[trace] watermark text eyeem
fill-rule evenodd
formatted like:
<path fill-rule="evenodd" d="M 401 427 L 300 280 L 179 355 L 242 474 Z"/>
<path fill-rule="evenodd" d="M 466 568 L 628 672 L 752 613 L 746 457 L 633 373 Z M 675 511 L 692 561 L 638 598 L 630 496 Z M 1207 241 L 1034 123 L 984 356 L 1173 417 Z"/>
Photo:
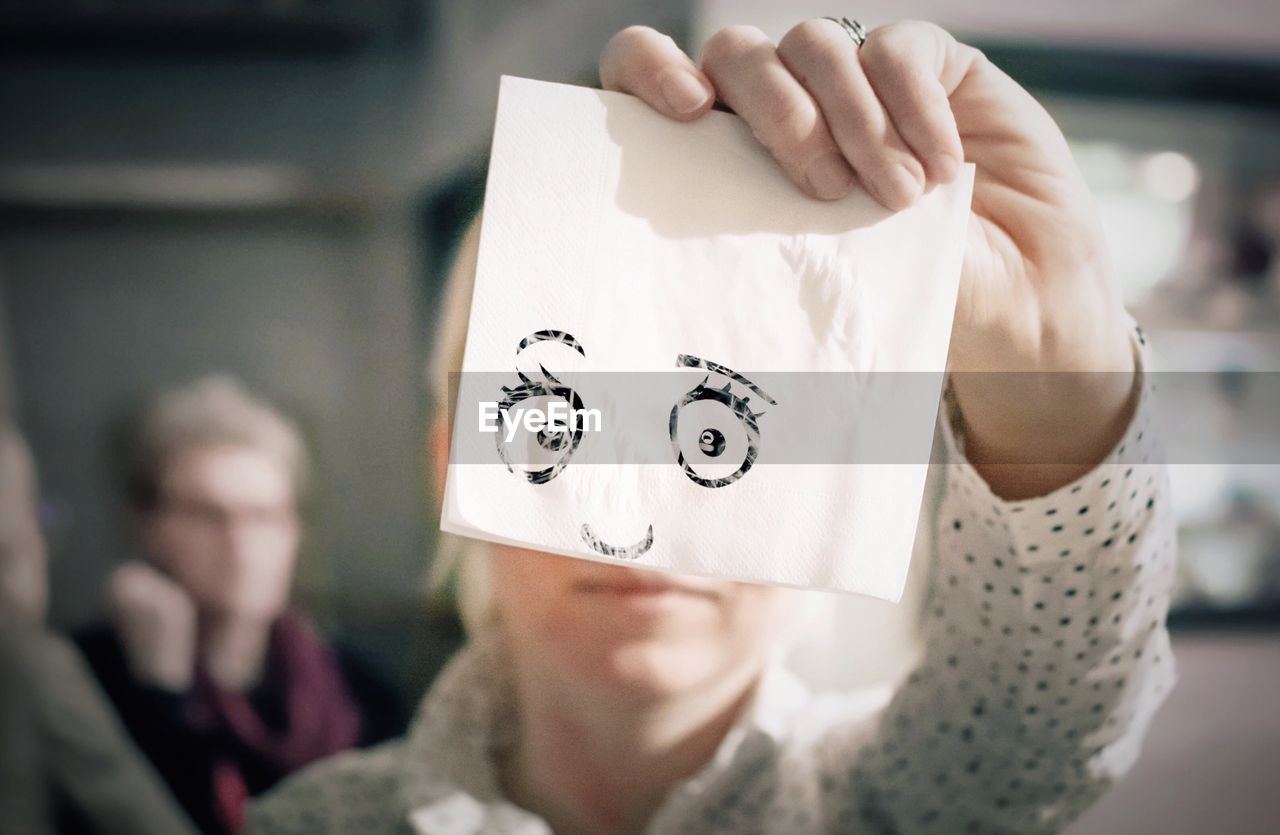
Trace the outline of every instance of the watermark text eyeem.
<path fill-rule="evenodd" d="M 573 409 L 567 401 L 552 401 L 546 408 L 513 406 L 503 409 L 497 401 L 480 401 L 479 406 L 479 432 L 496 433 L 501 430 L 507 443 L 512 443 L 521 427 L 531 433 L 559 433 L 579 430 L 599 432 L 602 427 L 602 412 L 595 408 Z"/>

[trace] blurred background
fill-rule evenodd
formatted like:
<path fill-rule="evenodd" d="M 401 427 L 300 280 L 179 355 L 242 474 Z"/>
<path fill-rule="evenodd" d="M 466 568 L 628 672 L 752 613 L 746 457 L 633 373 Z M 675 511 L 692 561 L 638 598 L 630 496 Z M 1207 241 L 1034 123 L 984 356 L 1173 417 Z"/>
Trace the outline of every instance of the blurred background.
<path fill-rule="evenodd" d="M 132 549 L 122 518 L 123 488 L 109 452 L 121 420 L 146 394 L 213 372 L 231 372 L 299 420 L 316 461 L 316 493 L 309 505 L 296 596 L 330 633 L 342 636 L 411 698 L 420 694 L 462 635 L 449 605 L 428 605 L 426 586 L 437 522 L 425 490 L 426 351 L 438 326 L 438 294 L 456 234 L 478 207 L 500 73 L 594 85 L 597 53 L 614 30 L 641 22 L 671 34 L 694 55 L 709 33 L 728 23 L 754 23 L 776 38 L 806 16 L 848 13 L 870 26 L 906 17 L 932 19 L 974 44 L 1039 97 L 1062 126 L 1099 200 L 1127 302 L 1155 345 L 1156 369 L 1212 373 L 1223 425 L 1255 395 L 1254 374 L 1280 372 L 1280 11 L 1273 0 L 999 3 L 994 0 L 864 1 L 853 7 L 759 0 L 625 2 L 357 0 L 0 0 L 0 386 L 32 445 L 42 480 L 42 519 L 50 545 L 51 623 L 72 630 L 102 615 L 104 580 Z M 1172 624 L 1182 680 L 1156 721 L 1134 775 L 1075 826 L 1076 833 L 1252 833 L 1280 827 L 1274 780 L 1280 757 L 1280 467 L 1199 464 L 1176 467 L 1181 582 Z M 816 682 L 847 685 L 893 678 L 909 663 L 922 571 L 904 606 L 842 600 L 831 634 L 867 629 L 881 637 L 851 672 L 810 664 Z"/>

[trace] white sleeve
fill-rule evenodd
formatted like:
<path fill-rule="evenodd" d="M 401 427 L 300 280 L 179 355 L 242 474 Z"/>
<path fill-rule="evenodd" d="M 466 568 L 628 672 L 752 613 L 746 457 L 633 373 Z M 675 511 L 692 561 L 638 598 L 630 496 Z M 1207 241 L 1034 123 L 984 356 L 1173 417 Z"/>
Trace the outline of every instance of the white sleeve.
<path fill-rule="evenodd" d="M 1145 373 L 1146 339 L 1133 328 L 1141 399 L 1126 434 L 1097 469 L 1044 497 L 1010 502 L 996 496 L 965 457 L 954 427 L 942 427 L 948 454 L 945 491 L 936 520 L 936 568 L 924 625 L 924 654 L 881 715 L 875 740 L 864 748 L 850 776 L 863 824 L 878 832 L 1059 833 L 1132 766 L 1151 717 L 1176 679 L 1165 620 L 1174 578 L 1175 532 L 1167 478 L 1153 439 L 1151 377 Z"/>

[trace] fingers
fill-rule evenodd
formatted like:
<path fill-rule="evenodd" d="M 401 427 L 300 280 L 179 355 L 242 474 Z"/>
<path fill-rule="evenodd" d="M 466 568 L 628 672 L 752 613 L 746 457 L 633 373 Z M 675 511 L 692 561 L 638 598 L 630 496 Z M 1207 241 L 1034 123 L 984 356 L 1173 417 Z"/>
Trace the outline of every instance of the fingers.
<path fill-rule="evenodd" d="M 797 186 L 814 198 L 840 198 L 859 180 L 880 203 L 896 211 L 915 203 L 929 181 L 947 182 L 954 178 L 965 156 L 950 98 L 981 53 L 958 43 L 940 27 L 920 22 L 905 22 L 875 29 L 858 49 L 839 24 L 819 18 L 796 25 L 776 47 L 757 28 L 738 26 L 722 29 L 706 44 L 700 69 L 669 38 L 648 27 L 632 26 L 614 36 L 601 54 L 600 73 L 604 88 L 634 94 L 663 114 L 682 121 L 695 120 L 709 110 L 718 96 L 743 118 Z"/>
<path fill-rule="evenodd" d="M 954 178 L 964 157 L 956 121 L 948 97 L 951 91 L 943 83 L 949 67 L 949 55 L 961 47 L 949 33 L 937 26 L 918 22 L 906 22 L 878 28 L 859 51 L 860 63 L 868 80 L 886 109 L 901 136 L 924 166 L 929 179 L 947 183 Z"/>
<path fill-rule="evenodd" d="M 708 79 L 670 37 L 644 26 L 632 26 L 622 30 L 612 37 L 601 54 L 599 70 L 602 86 L 606 89 L 635 95 L 666 116 L 683 121 L 696 119 L 710 109 L 715 99 L 715 90 Z"/>
<path fill-rule="evenodd" d="M 120 611 L 168 611 L 182 606 L 188 602 L 182 589 L 174 582 L 147 564 L 137 561 L 128 561 L 113 572 L 109 586 L 110 598 Z"/>
<path fill-rule="evenodd" d="M 859 60 L 859 51 L 839 25 L 825 20 L 812 20 L 794 27 L 779 44 L 778 54 L 792 74 L 812 93 L 828 123 L 835 140 L 865 186 L 880 203 L 893 210 L 903 209 L 913 204 L 923 191 L 925 184 L 925 168 L 903 139 L 868 79 Z"/>
<path fill-rule="evenodd" d="M 768 148 L 792 181 L 809 195 L 823 199 L 833 199 L 848 194 L 854 183 L 854 173 L 831 134 L 817 104 L 781 61 L 773 44 L 761 31 L 752 27 L 730 27 L 720 31 L 707 43 L 702 58 L 702 67 L 723 101 L 748 123 L 757 139 Z"/>

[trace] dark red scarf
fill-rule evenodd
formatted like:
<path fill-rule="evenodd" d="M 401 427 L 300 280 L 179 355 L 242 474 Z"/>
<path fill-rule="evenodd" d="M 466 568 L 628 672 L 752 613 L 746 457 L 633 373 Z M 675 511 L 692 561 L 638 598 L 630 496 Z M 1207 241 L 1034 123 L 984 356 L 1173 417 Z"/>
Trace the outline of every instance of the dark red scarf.
<path fill-rule="evenodd" d="M 361 722 L 359 711 L 348 692 L 336 660 L 308 620 L 296 613 L 286 613 L 272 625 L 264 677 L 282 692 L 285 715 L 283 730 L 268 727 L 246 694 L 222 689 L 202 670 L 197 670 L 192 717 L 198 726 L 212 733 L 230 734 L 239 745 L 276 769 L 280 778 L 313 761 L 354 747 L 358 742 Z M 213 790 L 219 814 L 231 833 L 242 830 L 249 789 L 235 759 L 224 755 L 213 762 Z"/>

